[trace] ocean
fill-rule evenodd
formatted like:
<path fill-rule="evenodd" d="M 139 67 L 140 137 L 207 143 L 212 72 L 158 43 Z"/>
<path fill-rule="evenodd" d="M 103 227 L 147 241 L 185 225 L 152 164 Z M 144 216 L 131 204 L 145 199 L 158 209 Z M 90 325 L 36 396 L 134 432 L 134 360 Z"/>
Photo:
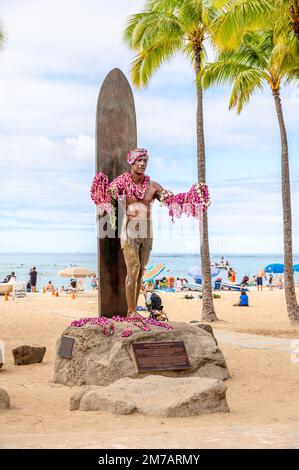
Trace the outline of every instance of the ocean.
<path fill-rule="evenodd" d="M 82 266 L 97 271 L 97 262 L 96 253 L 0 253 L 0 283 L 10 271 L 15 271 L 18 282 L 27 282 L 29 277 L 28 272 L 34 265 L 38 272 L 37 285 L 38 291 L 51 280 L 55 287 L 59 288 L 68 284 L 68 279 L 58 276 L 58 271 L 70 266 Z M 224 258 L 230 261 L 231 265 L 237 273 L 237 281 L 241 281 L 242 277 L 247 274 L 251 277 L 260 269 L 271 263 L 283 263 L 283 255 L 273 254 L 261 255 L 242 254 L 244 255 L 223 254 Z M 154 254 L 153 252 L 148 265 L 153 265 L 157 263 L 165 263 L 164 276 L 171 275 L 177 277 L 184 277 L 191 280 L 187 273 L 191 267 L 199 264 L 199 255 L 195 254 Z M 221 256 L 214 254 L 211 258 L 212 262 L 219 261 Z M 86 291 L 91 288 L 89 278 L 85 281 Z M 294 264 L 299 264 L 299 255 L 294 255 Z M 295 278 L 297 284 L 299 280 L 299 275 L 295 272 Z M 226 279 L 226 273 L 222 274 L 223 279 Z"/>

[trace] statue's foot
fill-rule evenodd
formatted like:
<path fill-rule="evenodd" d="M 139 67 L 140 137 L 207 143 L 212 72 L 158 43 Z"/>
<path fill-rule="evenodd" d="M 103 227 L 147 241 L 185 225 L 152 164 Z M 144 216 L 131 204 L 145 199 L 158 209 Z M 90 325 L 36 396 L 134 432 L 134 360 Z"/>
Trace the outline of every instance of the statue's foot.
<path fill-rule="evenodd" d="M 128 312 L 126 316 L 127 318 L 131 318 L 137 316 L 138 316 L 138 312 L 136 311 L 130 311 L 132 312 Z"/>

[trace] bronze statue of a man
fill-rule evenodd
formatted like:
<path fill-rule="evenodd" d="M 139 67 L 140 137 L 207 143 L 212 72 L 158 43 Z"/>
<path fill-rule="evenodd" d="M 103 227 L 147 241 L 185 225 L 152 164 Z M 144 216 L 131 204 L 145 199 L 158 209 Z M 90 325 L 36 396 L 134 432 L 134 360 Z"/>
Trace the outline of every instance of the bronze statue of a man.
<path fill-rule="evenodd" d="M 145 174 L 148 161 L 148 153 L 146 149 L 134 149 L 127 155 L 128 162 L 131 166 L 131 170 L 130 174 L 132 191 L 126 197 L 126 212 L 121 229 L 121 246 L 124 257 L 127 270 L 126 283 L 126 294 L 128 311 L 127 316 L 134 316 L 136 313 L 136 309 L 143 275 L 145 267 L 148 262 L 152 248 L 153 240 L 151 214 L 151 205 L 155 199 L 160 199 L 163 189 L 159 184 L 149 179 Z"/>

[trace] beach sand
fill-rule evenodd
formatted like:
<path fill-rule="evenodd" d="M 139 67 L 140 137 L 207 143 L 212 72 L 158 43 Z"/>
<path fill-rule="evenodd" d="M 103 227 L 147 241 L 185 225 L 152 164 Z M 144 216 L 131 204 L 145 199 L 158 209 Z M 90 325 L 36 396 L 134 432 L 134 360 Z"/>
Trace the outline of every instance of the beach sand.
<path fill-rule="evenodd" d="M 116 416 L 110 413 L 69 411 L 69 399 L 76 389 L 52 383 L 55 345 L 60 335 L 73 319 L 95 315 L 97 307 L 96 293 L 87 293 L 73 300 L 68 296 L 53 297 L 49 295 L 31 294 L 24 299 L 6 302 L 0 296 L 0 339 L 6 343 L 6 363 L 0 374 L 0 385 L 8 391 L 11 399 L 11 410 L 0 411 L 0 448 L 54 448 L 58 447 L 77 448 L 160 448 L 299 447 L 299 364 L 291 363 L 290 353 L 268 350 L 246 349 L 220 342 L 220 347 L 225 356 L 231 376 L 226 383 L 228 387 L 227 398 L 231 412 L 184 418 L 169 418 L 147 417 L 136 414 L 125 416 Z M 212 325 L 216 330 L 227 330 L 289 338 L 299 338 L 299 329 L 290 327 L 286 312 L 283 292 L 279 291 L 250 292 L 250 306 L 247 310 L 231 306 L 238 300 L 238 293 L 222 292 L 221 299 L 215 299 L 215 304 L 220 321 Z M 170 320 L 180 321 L 201 320 L 201 300 L 185 300 L 182 293 L 165 294 L 161 295 Z M 26 366 L 13 366 L 11 349 L 22 344 L 43 345 L 48 348 L 43 363 Z"/>

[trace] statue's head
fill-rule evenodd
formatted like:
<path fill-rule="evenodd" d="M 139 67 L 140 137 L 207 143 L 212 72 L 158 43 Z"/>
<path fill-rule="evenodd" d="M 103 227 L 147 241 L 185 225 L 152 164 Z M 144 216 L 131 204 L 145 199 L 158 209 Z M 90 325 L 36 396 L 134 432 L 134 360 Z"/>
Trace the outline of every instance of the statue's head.
<path fill-rule="evenodd" d="M 141 148 L 137 148 L 129 152 L 127 156 L 127 160 L 131 168 L 134 173 L 141 174 L 145 173 L 148 161 L 148 151 L 145 149 Z"/>

